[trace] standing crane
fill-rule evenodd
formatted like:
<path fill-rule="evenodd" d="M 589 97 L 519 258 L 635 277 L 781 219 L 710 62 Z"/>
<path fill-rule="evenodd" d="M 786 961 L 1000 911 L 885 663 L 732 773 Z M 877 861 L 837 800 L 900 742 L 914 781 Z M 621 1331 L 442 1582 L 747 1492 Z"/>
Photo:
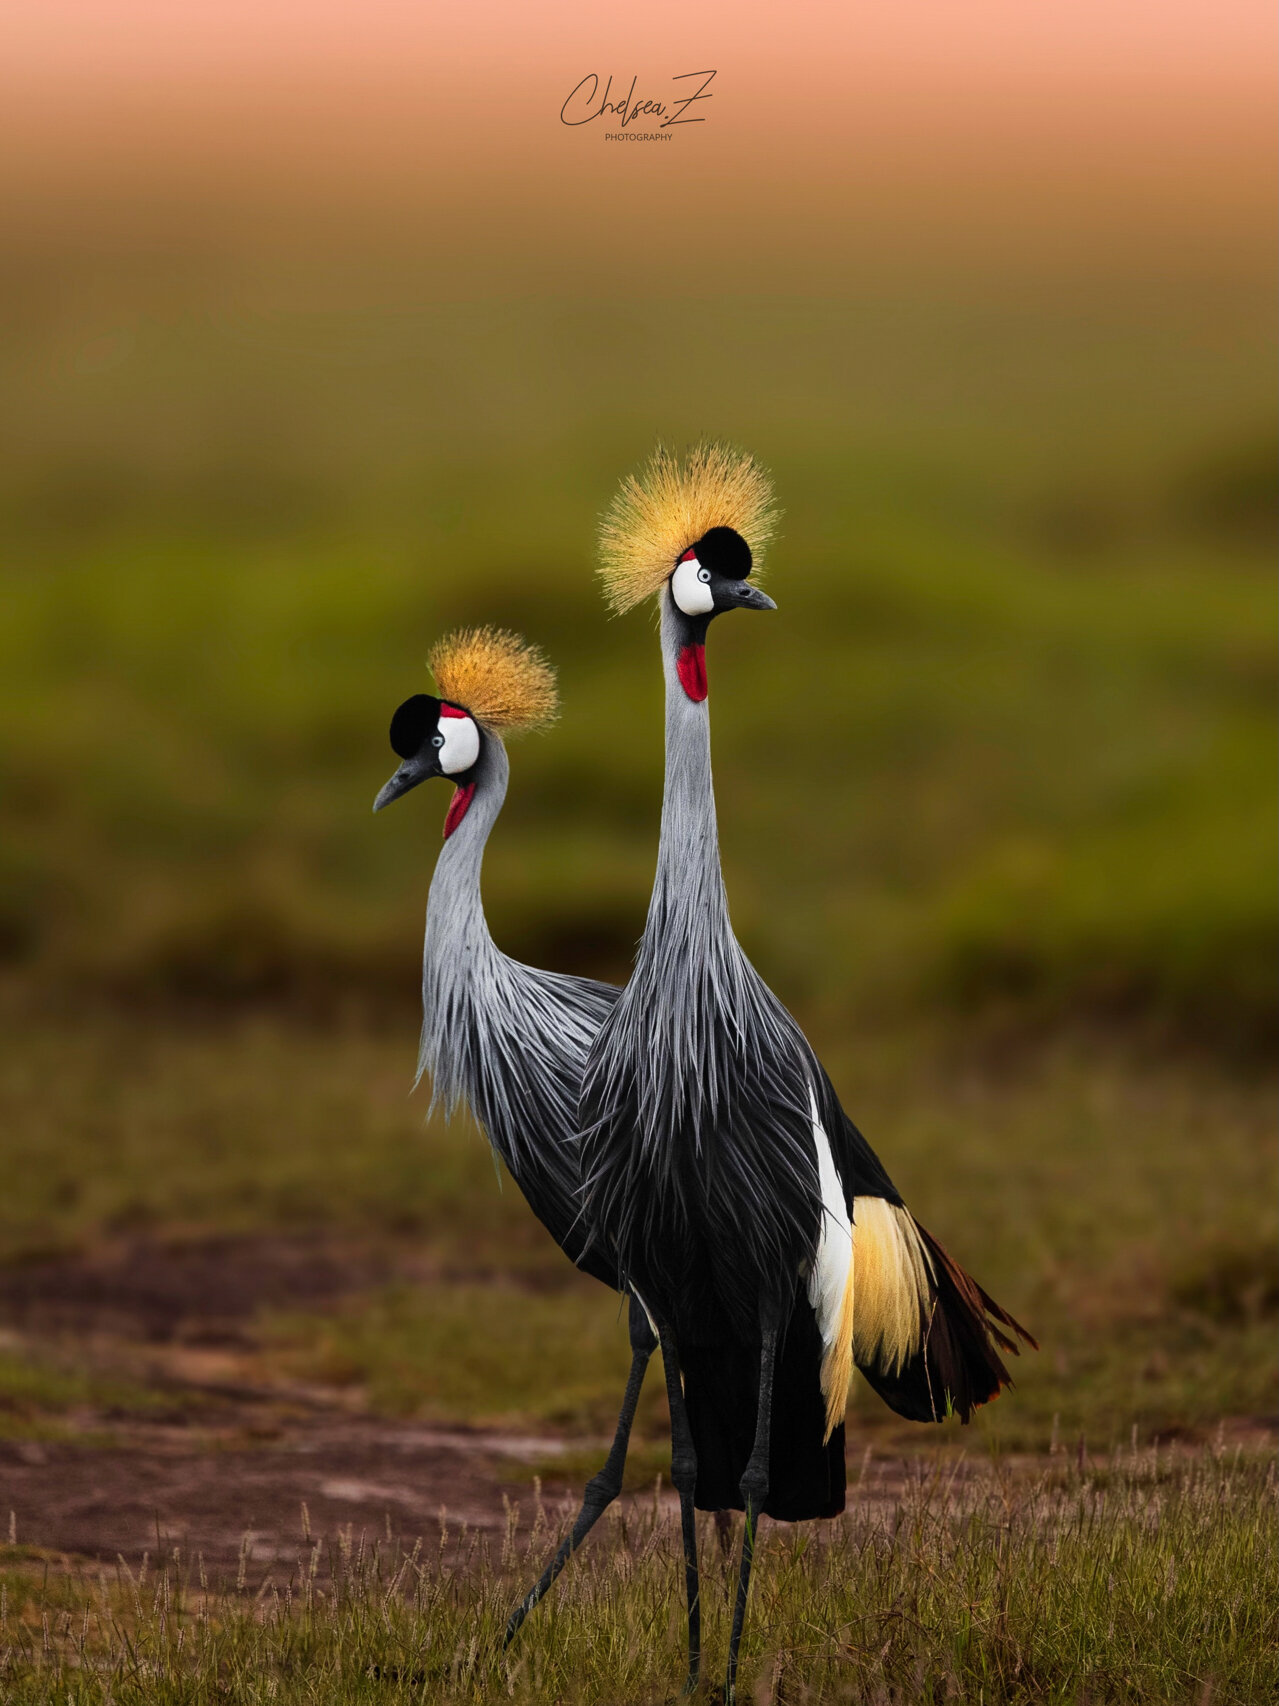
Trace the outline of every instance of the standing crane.
<path fill-rule="evenodd" d="M 444 825 L 444 842 L 430 886 L 423 958 L 423 1016 L 418 1073 L 432 1076 L 432 1104 L 451 1112 L 464 1100 L 539 1220 L 574 1263 L 616 1291 L 621 1289 L 615 1263 L 604 1247 L 590 1248 L 581 1215 L 577 1104 L 589 1045 L 620 992 L 612 985 L 525 966 L 499 951 L 488 930 L 481 894 L 481 866 L 486 843 L 504 802 L 510 772 L 503 736 L 546 726 L 558 713 L 554 672 L 541 653 L 510 632 L 485 628 L 459 631 L 436 643 L 428 660 L 440 695 L 415 694 L 396 709 L 390 728 L 391 745 L 402 763 L 374 800 L 377 812 L 428 778 L 440 776 L 455 784 Z M 632 1297 L 628 1314 L 632 1361 L 613 1445 L 602 1471 L 588 1484 L 581 1513 L 540 1580 L 511 1618 L 507 1642 L 621 1487 L 631 1427 L 655 1338 L 643 1308 Z"/>
<path fill-rule="evenodd" d="M 749 455 L 703 444 L 682 461 L 659 449 L 641 476 L 625 482 L 601 530 L 602 574 L 608 600 L 619 613 L 656 594 L 666 694 L 665 781 L 657 871 L 633 975 L 591 1042 L 581 1097 L 583 1203 L 595 1250 L 605 1252 L 631 1295 L 643 1300 L 661 1343 L 672 1429 L 672 1480 L 679 1494 L 688 1606 L 689 1688 L 700 1674 L 700 1620 L 695 1510 L 742 1509 L 745 1520 L 729 1649 L 726 1698 L 732 1700 L 759 1516 L 788 1521 L 834 1516 L 845 1506 L 844 1414 L 854 1363 L 895 1411 L 919 1422 L 969 1415 L 1010 1381 L 999 1353 L 1033 1341 L 912 1216 L 876 1154 L 843 1110 L 828 1076 L 793 1018 L 751 966 L 732 931 L 720 866 L 711 765 L 705 642 L 710 621 L 729 610 L 776 608 L 748 579 L 776 524 L 770 481 Z M 787 738 L 802 741 L 802 721 L 793 719 Z"/>

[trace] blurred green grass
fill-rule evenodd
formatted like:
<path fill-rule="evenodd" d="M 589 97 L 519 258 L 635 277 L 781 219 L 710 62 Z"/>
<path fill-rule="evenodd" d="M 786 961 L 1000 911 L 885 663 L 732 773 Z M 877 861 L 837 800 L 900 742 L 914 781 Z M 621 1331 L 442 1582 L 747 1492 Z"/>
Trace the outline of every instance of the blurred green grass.
<path fill-rule="evenodd" d="M 338 1000 L 354 990 L 412 1001 L 420 909 L 443 801 L 419 798 L 375 824 L 367 808 L 390 760 L 384 727 L 442 627 L 483 618 L 525 629 L 562 667 L 563 724 L 518 752 L 512 796 L 487 867 L 488 906 L 505 943 L 532 959 L 623 976 L 642 919 L 660 794 L 660 709 L 651 635 L 644 620 L 608 624 L 591 582 L 594 517 L 656 433 L 730 432 L 773 464 L 788 518 L 768 576 L 781 613 L 717 630 L 711 663 L 723 846 L 739 928 L 765 972 L 806 1015 L 933 1007 L 1156 1018 L 1179 1035 L 1247 1055 L 1265 1047 L 1275 1020 L 1272 784 L 1274 432 L 1257 362 L 1270 336 L 1251 299 L 1141 301 L 645 304 L 484 303 L 341 313 L 255 300 L 39 313 L 25 295 L 4 351 L 0 768 L 8 824 L 0 880 L 0 947 L 23 976 L 167 1001 Z"/>

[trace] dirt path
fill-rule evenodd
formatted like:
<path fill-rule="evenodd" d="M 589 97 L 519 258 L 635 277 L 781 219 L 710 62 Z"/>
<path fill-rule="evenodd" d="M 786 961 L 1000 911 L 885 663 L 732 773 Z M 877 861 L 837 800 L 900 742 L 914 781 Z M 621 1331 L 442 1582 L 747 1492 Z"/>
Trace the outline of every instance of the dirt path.
<path fill-rule="evenodd" d="M 289 1564 L 311 1549 L 305 1533 L 333 1536 L 340 1529 L 417 1536 L 437 1533 L 442 1513 L 448 1524 L 495 1529 L 507 1521 L 504 1497 L 529 1499 L 533 1465 L 553 1462 L 566 1448 L 558 1439 L 381 1421 L 353 1407 L 351 1393 L 279 1384 L 265 1365 L 253 1332 L 254 1317 L 270 1307 L 319 1310 L 392 1276 L 396 1262 L 385 1253 L 311 1238 L 262 1235 L 191 1240 L 132 1239 L 86 1252 L 0 1268 L 0 1335 L 10 1356 L 39 1358 L 55 1345 L 59 1362 L 116 1371 L 151 1404 L 26 1414 L 0 1443 L 0 1525 L 28 1545 L 109 1561 L 180 1547 L 218 1576 L 250 1565 Z"/>
<path fill-rule="evenodd" d="M 559 1442 L 379 1423 L 356 1418 L 320 1416 L 285 1428 L 264 1419 L 221 1433 L 141 1425 L 115 1429 L 111 1444 L 72 1440 L 0 1442 L 0 1517 L 22 1543 L 107 1561 L 181 1549 L 186 1558 L 201 1554 L 211 1574 L 237 1570 L 242 1552 L 253 1565 L 290 1564 L 310 1551 L 302 1511 L 306 1505 L 311 1535 L 333 1537 L 345 1526 L 371 1534 L 434 1535 L 442 1515 L 449 1525 L 499 1529 L 506 1523 L 504 1496 L 529 1503 L 533 1490 L 527 1478 L 510 1478 L 513 1461 L 553 1458 Z"/>
<path fill-rule="evenodd" d="M 117 1428 L 109 1445 L 86 1439 L 0 1441 L 0 1519 L 21 1544 L 105 1562 L 171 1555 L 176 1546 L 191 1564 L 200 1558 L 212 1579 L 226 1579 L 246 1567 L 250 1580 L 308 1558 L 315 1538 L 334 1540 L 343 1531 L 406 1541 L 437 1536 L 440 1524 L 499 1532 L 507 1525 L 508 1501 L 520 1507 L 521 1527 L 531 1521 L 538 1493 L 529 1470 L 536 1463 L 543 1477 L 542 1496 L 552 1525 L 563 1522 L 576 1503 L 577 1483 L 554 1471 L 557 1456 L 605 1455 L 605 1441 L 573 1441 L 382 1422 L 323 1412 L 283 1425 L 264 1408 L 255 1422 L 243 1413 L 233 1429 L 196 1431 L 160 1424 Z M 909 1483 L 932 1469 L 920 1458 L 874 1457 L 850 1460 L 850 1502 L 890 1520 Z M 945 1470 L 953 1498 L 979 1497 L 991 1479 L 985 1460 L 957 1460 Z M 1223 1430 L 1227 1443 L 1267 1448 L 1271 1437 L 1243 1423 Z M 1022 1480 L 1050 1468 L 1049 1458 L 1006 1459 L 1002 1471 Z"/>
<path fill-rule="evenodd" d="M 549 1520 L 556 1525 L 575 1505 L 586 1463 L 602 1462 L 607 1442 L 384 1421 L 360 1409 L 344 1391 L 245 1382 L 244 1370 L 264 1367 L 253 1355 L 252 1317 L 264 1305 L 316 1307 L 386 1278 L 393 1264 L 385 1254 L 275 1237 L 172 1244 L 142 1242 L 0 1270 L 0 1331 L 12 1356 L 52 1344 L 147 1380 L 151 1406 L 19 1415 L 0 1440 L 0 1528 L 23 1545 L 107 1563 L 181 1551 L 189 1563 L 201 1558 L 211 1579 L 285 1572 L 310 1555 L 315 1537 L 336 1538 L 342 1530 L 413 1541 L 437 1536 L 440 1523 L 499 1532 L 512 1502 L 530 1522 L 540 1474 Z M 850 1499 L 890 1517 L 910 1479 L 928 1471 L 923 1460 L 877 1449 L 869 1460 L 854 1441 L 849 1450 Z M 990 1465 L 968 1458 L 952 1464 L 957 1497 L 989 1483 Z M 1270 1431 L 1243 1424 L 1229 1431 L 1229 1442 L 1268 1446 Z M 1038 1474 L 1048 1459 L 1004 1463 L 1015 1474 Z"/>

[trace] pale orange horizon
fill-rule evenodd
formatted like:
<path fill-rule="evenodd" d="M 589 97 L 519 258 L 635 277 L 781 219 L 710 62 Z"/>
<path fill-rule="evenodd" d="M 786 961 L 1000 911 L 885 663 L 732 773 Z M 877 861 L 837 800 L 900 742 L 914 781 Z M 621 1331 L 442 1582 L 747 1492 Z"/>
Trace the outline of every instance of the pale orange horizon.
<path fill-rule="evenodd" d="M 191 208 L 327 206 L 352 215 L 426 210 L 461 245 L 480 219 L 558 246 L 581 226 L 686 246 L 706 224 L 786 243 L 810 226 L 869 223 L 1019 231 L 1160 230 L 1196 247 L 1271 239 L 1276 19 L 1255 0 L 1229 9 L 1183 0 L 1156 9 L 1127 0 L 987 0 L 773 6 L 657 0 L 635 15 L 558 0 L 534 10 L 499 1 L 435 11 L 390 0 L 288 0 L 43 0 L 0 21 L 0 184 L 17 222 L 92 219 L 102 206 L 153 194 Z M 666 99 L 675 71 L 716 68 L 705 124 L 683 126 L 668 144 L 607 144 L 602 123 L 570 129 L 559 122 L 563 97 L 588 72 Z"/>
<path fill-rule="evenodd" d="M 113 81 L 162 70 L 185 79 L 256 70 L 301 74 L 334 70 L 493 66 L 515 78 L 530 65 L 564 67 L 611 56 L 614 70 L 705 51 L 746 64 L 805 67 L 821 79 L 859 63 L 913 81 L 921 75 L 997 81 L 1009 76 L 1044 81 L 1081 76 L 1089 82 L 1190 80 L 1273 85 L 1274 9 L 1251 0 L 1224 9 L 1205 0 L 1167 0 L 1157 9 L 1128 0 L 965 0 L 920 0 L 906 8 L 873 0 L 799 4 L 783 8 L 725 0 L 650 0 L 641 13 L 606 10 L 574 0 L 549 0 L 535 9 L 500 0 L 436 9 L 392 0 L 254 0 L 44 0 L 40 6 L 11 10 L 0 23 L 0 76 L 18 81 L 85 76 Z"/>

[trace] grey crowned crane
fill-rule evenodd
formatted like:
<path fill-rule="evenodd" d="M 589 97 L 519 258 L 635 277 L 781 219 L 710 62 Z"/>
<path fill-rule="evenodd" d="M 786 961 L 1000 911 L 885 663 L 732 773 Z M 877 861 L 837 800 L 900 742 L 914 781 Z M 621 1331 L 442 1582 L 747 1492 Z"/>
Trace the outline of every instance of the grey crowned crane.
<path fill-rule="evenodd" d="M 432 1076 L 432 1103 L 451 1111 L 464 1100 L 536 1215 L 573 1262 L 613 1289 L 620 1289 L 615 1261 L 603 1247 L 589 1248 L 581 1217 L 577 1105 L 589 1045 L 620 992 L 610 985 L 529 967 L 500 952 L 488 931 L 481 894 L 481 866 L 486 843 L 504 803 L 510 768 L 502 736 L 546 726 L 558 713 L 554 672 L 539 652 L 509 632 L 485 628 L 458 632 L 437 643 L 428 660 L 440 695 L 416 694 L 397 708 L 390 727 L 391 744 L 402 763 L 374 801 L 376 812 L 430 777 L 442 777 L 454 784 L 428 900 L 423 962 L 423 1018 L 418 1073 Z M 538 1584 L 511 1620 L 508 1640 L 621 1486 L 630 1430 L 648 1361 L 657 1344 L 646 1316 L 633 1298 L 630 1307 L 631 1368 L 612 1450 L 601 1473 L 589 1484 L 581 1515 Z"/>
<path fill-rule="evenodd" d="M 657 595 L 666 693 L 665 785 L 656 877 L 633 975 L 590 1045 L 581 1098 L 583 1205 L 593 1242 L 649 1313 L 661 1342 L 672 1428 L 672 1480 L 680 1496 L 688 1604 L 689 1686 L 699 1677 L 700 1633 L 695 1509 L 744 1509 L 746 1516 L 728 1658 L 727 1697 L 732 1698 L 758 1518 L 792 1521 L 837 1515 L 845 1502 L 844 1413 L 854 1364 L 895 1411 L 919 1422 L 969 1415 L 1010 1381 L 999 1353 L 1034 1340 L 964 1272 L 910 1213 L 877 1156 L 843 1110 L 829 1078 L 793 1018 L 755 972 L 732 932 L 718 854 L 704 647 L 710 622 L 728 610 L 776 608 L 748 579 L 776 523 L 768 477 L 749 455 L 702 444 L 682 462 L 659 450 L 640 478 L 626 481 L 602 530 L 602 576 L 617 612 Z"/>

